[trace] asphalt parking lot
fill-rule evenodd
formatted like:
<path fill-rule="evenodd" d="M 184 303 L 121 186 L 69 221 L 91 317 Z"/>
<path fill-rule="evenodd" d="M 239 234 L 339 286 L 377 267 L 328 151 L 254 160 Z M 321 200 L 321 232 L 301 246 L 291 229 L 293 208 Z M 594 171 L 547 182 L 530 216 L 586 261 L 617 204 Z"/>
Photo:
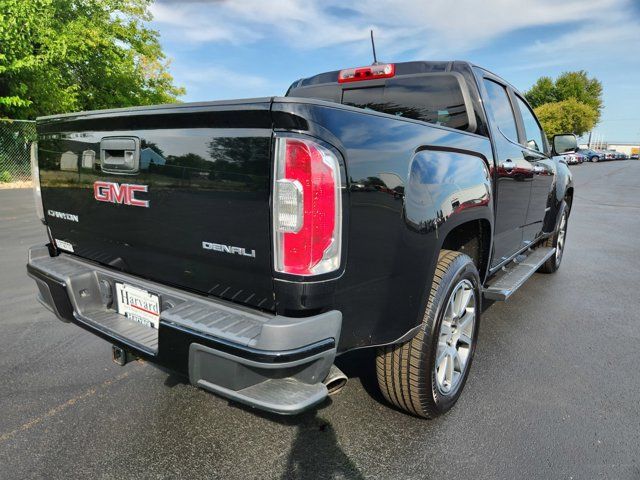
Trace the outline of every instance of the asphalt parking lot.
<path fill-rule="evenodd" d="M 0 478 L 341 478 L 556 478 L 561 479 L 640 478 L 640 297 L 637 291 L 640 279 L 640 161 L 622 161 L 574 166 L 576 193 L 562 269 L 555 275 L 537 274 L 506 303 L 493 305 L 484 315 L 476 357 L 463 396 L 451 413 L 433 421 L 419 420 L 387 407 L 375 390 L 365 354 L 342 357 L 340 366 L 354 377 L 342 392 L 312 413 L 284 418 L 255 412 L 195 388 L 178 378 L 139 361 L 120 368 L 110 361 L 110 345 L 75 326 L 62 323 L 35 301 L 35 285 L 25 274 L 26 248 L 45 240 L 44 230 L 35 217 L 30 190 L 0 190 L 0 413 Z"/>

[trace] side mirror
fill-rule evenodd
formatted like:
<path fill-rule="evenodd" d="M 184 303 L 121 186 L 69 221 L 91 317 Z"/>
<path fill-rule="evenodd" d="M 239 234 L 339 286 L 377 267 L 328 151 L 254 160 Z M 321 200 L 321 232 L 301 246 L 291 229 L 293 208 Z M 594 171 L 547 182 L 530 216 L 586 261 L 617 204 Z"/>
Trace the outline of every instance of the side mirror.
<path fill-rule="evenodd" d="M 562 134 L 558 135 L 554 135 L 552 141 L 554 154 L 558 155 L 571 152 L 575 152 L 578 148 L 576 135 L 572 134 Z"/>

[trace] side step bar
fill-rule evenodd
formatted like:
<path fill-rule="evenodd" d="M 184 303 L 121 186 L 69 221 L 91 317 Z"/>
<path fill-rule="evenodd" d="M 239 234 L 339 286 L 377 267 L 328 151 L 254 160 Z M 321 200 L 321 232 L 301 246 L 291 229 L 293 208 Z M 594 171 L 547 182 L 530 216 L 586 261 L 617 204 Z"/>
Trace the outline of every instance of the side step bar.
<path fill-rule="evenodd" d="M 502 272 L 497 274 L 488 284 L 483 291 L 483 294 L 486 299 L 500 301 L 505 301 L 533 275 L 543 263 L 555 253 L 555 248 L 551 247 L 538 247 L 530 252 L 524 260 L 519 262 L 515 261 L 504 267 Z"/>

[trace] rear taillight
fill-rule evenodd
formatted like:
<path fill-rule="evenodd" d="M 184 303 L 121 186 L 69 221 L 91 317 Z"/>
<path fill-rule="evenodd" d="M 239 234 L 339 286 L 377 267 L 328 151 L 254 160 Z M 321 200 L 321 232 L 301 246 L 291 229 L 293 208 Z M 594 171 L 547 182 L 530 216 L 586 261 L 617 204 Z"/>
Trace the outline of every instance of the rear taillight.
<path fill-rule="evenodd" d="M 305 139 L 281 137 L 276 139 L 273 208 L 274 242 L 274 267 L 277 272 L 306 276 L 321 274 L 337 270 L 340 266 L 342 213 L 340 187 L 340 167 L 336 155 L 326 148 L 314 142 Z"/>
<path fill-rule="evenodd" d="M 34 197 L 36 212 L 39 219 L 44 223 L 44 213 L 41 193 L 38 161 L 37 146 L 37 142 L 31 142 L 31 176 L 32 180 Z"/>
<path fill-rule="evenodd" d="M 389 78 L 395 75 L 395 64 L 380 64 L 370 66 L 346 69 L 339 72 L 338 81 L 340 83 L 370 80 L 382 78 Z"/>

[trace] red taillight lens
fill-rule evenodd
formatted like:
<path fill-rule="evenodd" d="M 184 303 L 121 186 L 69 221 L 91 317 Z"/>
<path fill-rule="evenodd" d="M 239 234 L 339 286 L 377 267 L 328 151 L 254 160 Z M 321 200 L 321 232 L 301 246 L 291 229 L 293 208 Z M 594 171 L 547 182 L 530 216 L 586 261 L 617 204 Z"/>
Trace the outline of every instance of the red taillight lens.
<path fill-rule="evenodd" d="M 374 65 L 365 67 L 353 68 L 339 71 L 338 82 L 341 83 L 370 80 L 382 78 L 389 78 L 395 76 L 395 64 L 381 64 L 379 65 Z"/>
<path fill-rule="evenodd" d="M 339 163 L 335 155 L 327 149 L 312 141 L 295 138 L 276 138 L 276 156 L 273 211 L 275 258 L 275 270 L 279 272 L 300 275 L 314 275 L 333 271 L 339 269 L 341 245 L 341 208 Z"/>

